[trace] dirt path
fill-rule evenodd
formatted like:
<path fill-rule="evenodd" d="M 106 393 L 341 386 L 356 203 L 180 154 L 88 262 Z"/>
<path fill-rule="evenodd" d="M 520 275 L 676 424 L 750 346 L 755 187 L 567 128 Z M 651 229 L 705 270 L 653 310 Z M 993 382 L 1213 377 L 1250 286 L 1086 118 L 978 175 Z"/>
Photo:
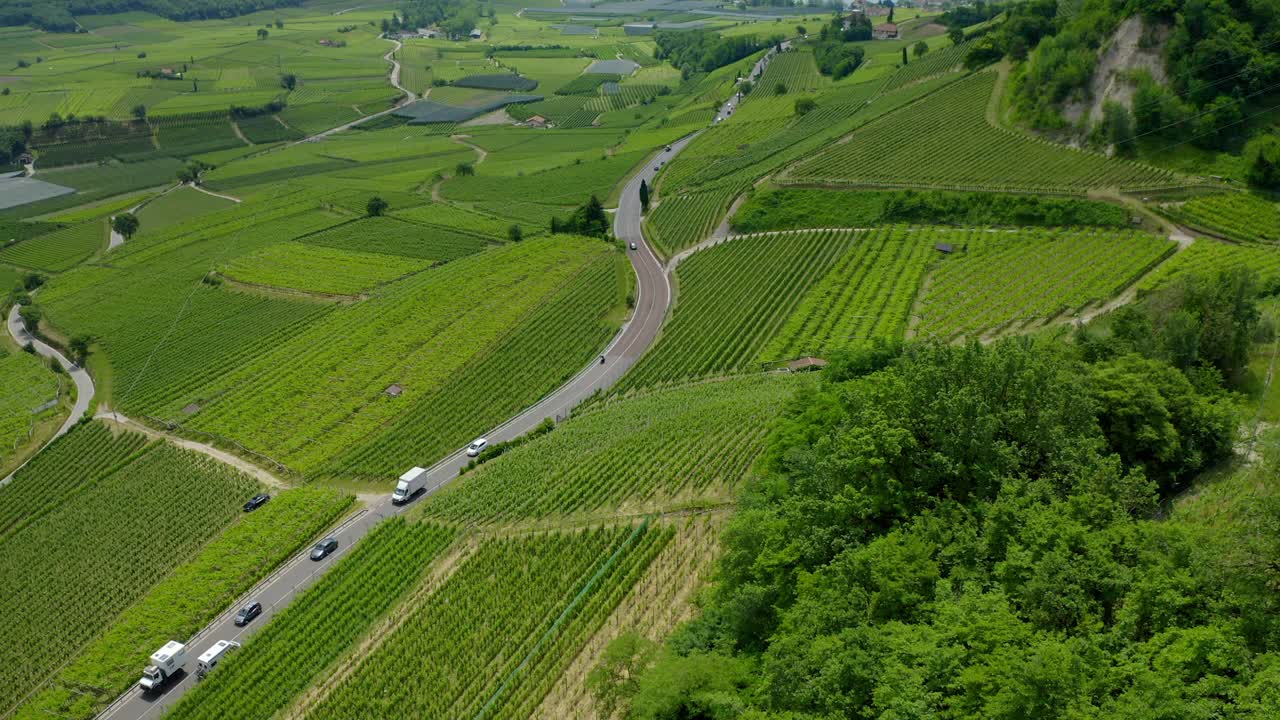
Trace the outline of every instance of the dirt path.
<path fill-rule="evenodd" d="M 477 158 L 474 165 L 482 164 L 488 156 L 488 151 L 479 146 L 467 141 L 471 136 L 463 134 L 451 135 L 451 138 L 456 143 L 467 146 L 477 153 Z"/>
<path fill-rule="evenodd" d="M 246 137 L 243 133 L 237 122 L 233 118 L 231 125 L 236 136 L 247 145 L 251 146 L 255 144 Z"/>
<path fill-rule="evenodd" d="M 227 200 L 238 204 L 242 203 L 242 200 L 233 196 L 219 193 L 209 190 L 202 186 L 192 184 L 190 187 L 205 194 Z"/>
<path fill-rule="evenodd" d="M 103 403 L 95 415 L 95 419 L 127 429 L 143 433 L 149 437 L 165 440 L 181 448 L 200 453 L 236 468 L 257 479 L 269 487 L 283 489 L 290 486 L 266 470 L 244 459 L 203 443 L 175 437 L 155 430 L 114 411 Z"/>

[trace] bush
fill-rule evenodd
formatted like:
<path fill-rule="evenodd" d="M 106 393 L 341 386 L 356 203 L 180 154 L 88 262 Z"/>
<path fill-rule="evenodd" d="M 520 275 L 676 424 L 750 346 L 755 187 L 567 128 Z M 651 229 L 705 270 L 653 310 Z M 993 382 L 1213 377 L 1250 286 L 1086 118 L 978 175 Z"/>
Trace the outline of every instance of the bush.
<path fill-rule="evenodd" d="M 1249 184 L 1259 187 L 1273 189 L 1280 188 L 1280 139 L 1270 133 L 1254 138 L 1245 146 L 1244 155 L 1246 178 Z"/>

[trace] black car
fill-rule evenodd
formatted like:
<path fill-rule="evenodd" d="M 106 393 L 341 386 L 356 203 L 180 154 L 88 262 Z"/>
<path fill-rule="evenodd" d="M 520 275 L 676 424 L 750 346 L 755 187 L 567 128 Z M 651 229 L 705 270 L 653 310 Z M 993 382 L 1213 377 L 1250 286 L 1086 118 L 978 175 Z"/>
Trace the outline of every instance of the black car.
<path fill-rule="evenodd" d="M 235 617 L 234 624 L 239 627 L 247 625 L 251 621 L 260 615 L 262 611 L 261 603 L 255 601 L 249 603 L 242 608 Z"/>
<path fill-rule="evenodd" d="M 310 558 L 316 561 L 321 560 L 336 550 L 338 546 L 338 541 L 332 537 L 328 537 L 316 544 L 312 549 L 310 554 Z"/>
<path fill-rule="evenodd" d="M 257 509 L 266 503 L 271 497 L 267 494 L 259 494 L 254 497 L 244 504 L 243 509 L 246 512 L 250 512 Z"/>

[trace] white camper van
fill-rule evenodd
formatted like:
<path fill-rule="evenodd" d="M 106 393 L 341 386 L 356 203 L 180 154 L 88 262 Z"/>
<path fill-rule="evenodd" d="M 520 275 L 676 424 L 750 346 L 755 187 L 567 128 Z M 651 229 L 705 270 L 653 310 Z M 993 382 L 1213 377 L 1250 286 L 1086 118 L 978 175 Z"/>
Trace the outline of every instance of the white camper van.
<path fill-rule="evenodd" d="M 219 640 L 205 652 L 199 656 L 197 663 L 197 677 L 202 678 L 217 665 L 224 656 L 229 652 L 240 647 L 240 643 L 226 640 Z"/>
<path fill-rule="evenodd" d="M 186 645 L 176 641 L 170 641 L 150 656 L 150 664 L 146 667 L 139 683 L 143 690 L 148 692 L 156 690 L 162 686 L 175 674 L 184 667 L 187 659 Z"/>

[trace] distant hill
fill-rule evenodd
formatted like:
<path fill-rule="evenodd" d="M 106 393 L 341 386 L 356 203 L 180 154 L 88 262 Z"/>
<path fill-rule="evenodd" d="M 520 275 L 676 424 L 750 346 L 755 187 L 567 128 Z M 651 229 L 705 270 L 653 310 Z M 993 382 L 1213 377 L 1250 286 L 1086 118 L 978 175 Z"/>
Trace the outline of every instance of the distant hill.
<path fill-rule="evenodd" d="M 29 25 L 52 32 L 75 32 L 80 29 L 73 16 L 80 15 L 112 14 L 133 11 L 146 11 L 174 20 L 190 20 L 233 17 L 266 9 L 301 6 L 303 0 L 0 0 L 0 26 Z"/>

